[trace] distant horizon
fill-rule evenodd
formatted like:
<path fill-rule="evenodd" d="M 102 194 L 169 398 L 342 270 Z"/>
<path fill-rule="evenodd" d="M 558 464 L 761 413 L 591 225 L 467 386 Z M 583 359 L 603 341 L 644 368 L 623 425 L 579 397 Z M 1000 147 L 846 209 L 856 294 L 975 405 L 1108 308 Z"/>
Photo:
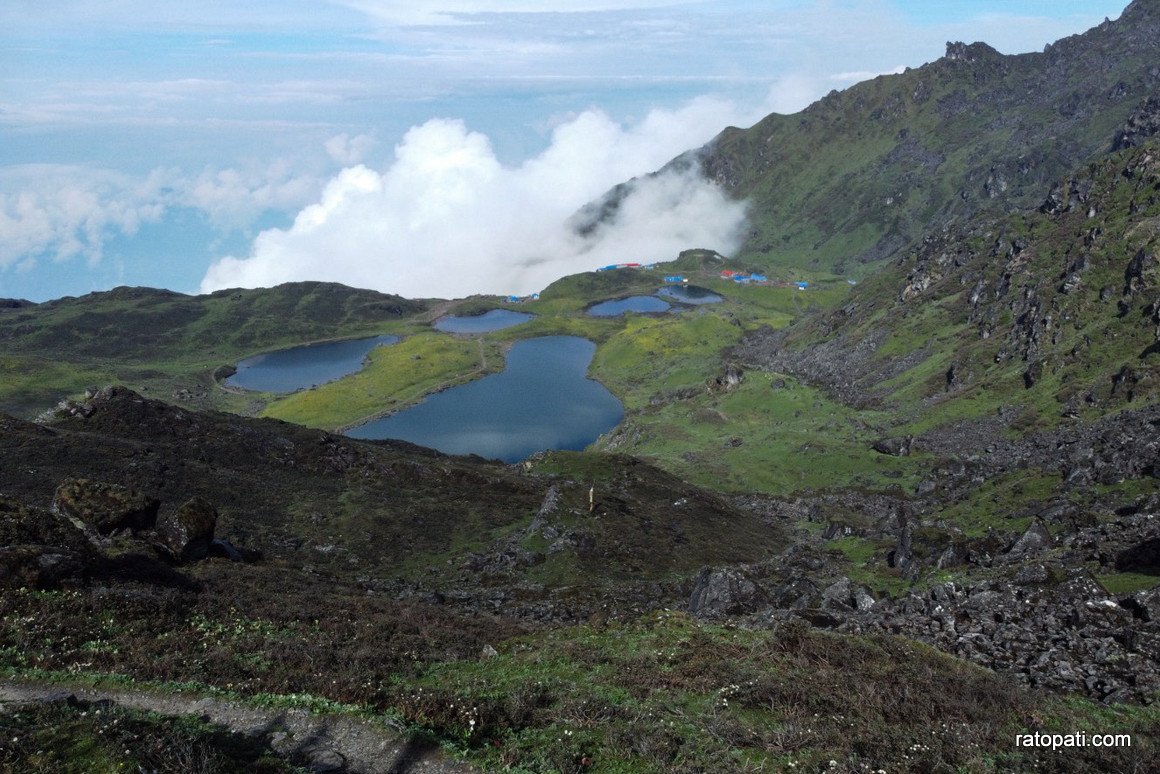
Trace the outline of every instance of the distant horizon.
<path fill-rule="evenodd" d="M 0 10 L 3 94 L 0 108 L 0 297 L 38 302 L 129 285 L 194 293 L 230 285 L 271 286 L 287 281 L 333 281 L 413 298 L 532 292 L 557 277 L 616 260 L 671 261 L 682 246 L 728 249 L 744 223 L 744 209 L 700 181 L 673 176 L 647 191 L 638 217 L 597 245 L 571 242 L 562 224 L 579 208 L 619 183 L 653 171 L 731 125 L 747 127 L 771 112 L 794 113 L 836 88 L 938 59 L 947 40 L 983 41 L 1005 53 L 1033 51 L 1119 15 L 1126 2 L 972 0 L 950 6 L 909 0 L 671 2 L 571 0 L 546 13 L 505 0 L 464 0 L 404 4 L 386 0 L 216 4 L 208 10 L 127 1 L 110 9 L 95 0 L 78 0 L 47 9 L 29 0 L 16 0 Z"/>

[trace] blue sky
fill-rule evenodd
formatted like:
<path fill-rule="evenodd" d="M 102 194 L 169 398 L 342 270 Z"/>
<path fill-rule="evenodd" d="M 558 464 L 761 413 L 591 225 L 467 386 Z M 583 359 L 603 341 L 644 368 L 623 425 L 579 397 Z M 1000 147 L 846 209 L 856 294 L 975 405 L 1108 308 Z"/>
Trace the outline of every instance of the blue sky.
<path fill-rule="evenodd" d="M 562 219 L 587 198 L 706 141 L 726 125 L 751 123 L 772 110 L 793 112 L 835 87 L 938 58 L 947 40 L 985 40 L 1006 53 L 1026 52 L 1120 14 L 1125 1 L 1083 0 L 726 0 L 715 2 L 560 0 L 550 5 L 524 0 L 205 0 L 197 3 L 145 0 L 6 0 L 0 7 L 0 296 L 39 300 L 127 284 L 145 284 L 192 292 L 233 283 L 263 284 L 301 278 L 333 279 L 411 294 L 448 295 L 476 287 L 491 292 L 531 290 L 551 277 L 627 251 L 661 260 L 684 239 L 729 241 L 742 214 L 687 180 L 642 194 L 642 217 L 601 245 L 568 245 L 542 222 Z M 644 206 L 676 201 L 682 219 L 706 222 L 694 232 Z M 446 283 L 448 273 L 464 276 L 463 285 Z"/>

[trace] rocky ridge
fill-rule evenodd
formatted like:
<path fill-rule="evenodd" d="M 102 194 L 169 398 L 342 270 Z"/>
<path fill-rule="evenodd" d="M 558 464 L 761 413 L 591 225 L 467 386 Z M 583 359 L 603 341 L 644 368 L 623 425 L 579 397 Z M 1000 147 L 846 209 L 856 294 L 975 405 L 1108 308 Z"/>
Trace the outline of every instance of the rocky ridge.
<path fill-rule="evenodd" d="M 896 257 L 930 230 L 989 211 L 1009 211 L 1035 205 L 1049 183 L 1108 150 L 1110 135 L 1160 83 L 1155 46 L 1160 37 L 1160 17 L 1153 2 L 1136 0 L 1116 19 L 1048 46 L 1043 52 L 1005 56 L 983 43 L 948 43 L 944 58 L 900 74 L 883 76 L 828 95 L 795 116 L 771 115 L 749 129 L 727 129 L 705 147 L 673 162 L 674 167 L 699 166 L 707 177 L 732 194 L 752 201 L 753 224 L 741 257 L 846 271 Z M 819 175 L 810 158 L 839 159 L 828 174 Z"/>

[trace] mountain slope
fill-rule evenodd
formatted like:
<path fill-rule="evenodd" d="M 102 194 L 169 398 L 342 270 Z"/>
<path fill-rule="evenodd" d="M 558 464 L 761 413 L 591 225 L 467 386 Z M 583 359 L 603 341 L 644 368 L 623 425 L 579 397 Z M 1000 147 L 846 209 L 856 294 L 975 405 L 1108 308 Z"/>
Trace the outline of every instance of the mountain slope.
<path fill-rule="evenodd" d="M 850 403 L 903 411 L 913 431 L 964 417 L 991 414 L 1001 408 L 1023 412 L 1024 425 L 1055 424 L 1062 417 L 1095 417 L 1155 400 L 1160 391 L 1160 314 L 1157 307 L 1157 257 L 1160 242 L 1160 143 L 1149 139 L 1095 162 L 1054 186 L 1039 209 L 1026 214 L 979 217 L 929 234 L 916 249 L 857 287 L 840 310 L 804 319 L 785 331 L 752 333 L 738 353 L 745 360 L 799 375 Z M 1135 125 L 1156 108 L 1150 101 L 1130 123 Z"/>
<path fill-rule="evenodd" d="M 161 520 L 193 497 L 212 503 L 219 514 L 219 534 L 268 558 L 342 577 L 360 577 L 367 586 L 457 594 L 469 607 L 482 598 L 511 596 L 511 585 L 540 582 L 520 588 L 521 604 L 551 612 L 555 589 L 541 584 L 573 585 L 582 576 L 588 581 L 565 595 L 574 613 L 608 603 L 624 590 L 664 581 L 649 592 L 655 603 L 680 599 L 680 585 L 706 564 L 752 561 L 781 544 L 782 534 L 755 515 L 736 510 L 713 495 L 631 458 L 604 457 L 592 462 L 562 452 L 545 467 L 510 467 L 476 458 L 450 457 L 400 441 L 363 442 L 283 422 L 190 410 L 143 397 L 124 388 L 107 388 L 43 426 L 0 415 L 0 492 L 31 506 L 47 507 L 64 478 L 78 478 L 121 485 L 160 501 Z"/>
<path fill-rule="evenodd" d="M 882 76 L 829 95 L 796 115 L 771 115 L 748 130 L 727 129 L 705 147 L 676 160 L 675 165 L 699 164 L 704 174 L 735 197 L 750 201 L 751 232 L 738 256 L 751 262 L 819 268 L 858 275 L 903 249 L 930 228 L 986 210 L 1005 211 L 1039 204 L 1047 185 L 1111 146 L 1115 131 L 1134 108 L 1160 84 L 1160 3 L 1134 0 L 1117 20 L 1048 46 L 1044 52 L 1005 57 L 985 44 L 949 44 L 944 58 L 898 75 Z"/>

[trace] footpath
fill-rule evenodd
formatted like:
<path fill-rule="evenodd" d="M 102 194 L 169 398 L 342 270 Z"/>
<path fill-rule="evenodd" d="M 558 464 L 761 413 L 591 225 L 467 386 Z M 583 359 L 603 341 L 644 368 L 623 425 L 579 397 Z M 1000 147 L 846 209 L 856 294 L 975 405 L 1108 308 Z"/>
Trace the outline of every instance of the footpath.
<path fill-rule="evenodd" d="M 94 688 L 79 685 L 47 684 L 14 680 L 0 680 L 0 713 L 29 703 L 67 701 L 70 697 L 87 702 L 109 702 L 121 707 L 169 716 L 195 716 L 236 733 L 264 739 L 277 754 L 314 772 L 331 772 L 357 774 L 471 774 L 475 769 L 449 759 L 437 748 L 414 743 L 403 731 L 380 720 L 342 715 L 315 714 L 301 709 L 264 708 L 229 700 L 141 690 Z"/>

